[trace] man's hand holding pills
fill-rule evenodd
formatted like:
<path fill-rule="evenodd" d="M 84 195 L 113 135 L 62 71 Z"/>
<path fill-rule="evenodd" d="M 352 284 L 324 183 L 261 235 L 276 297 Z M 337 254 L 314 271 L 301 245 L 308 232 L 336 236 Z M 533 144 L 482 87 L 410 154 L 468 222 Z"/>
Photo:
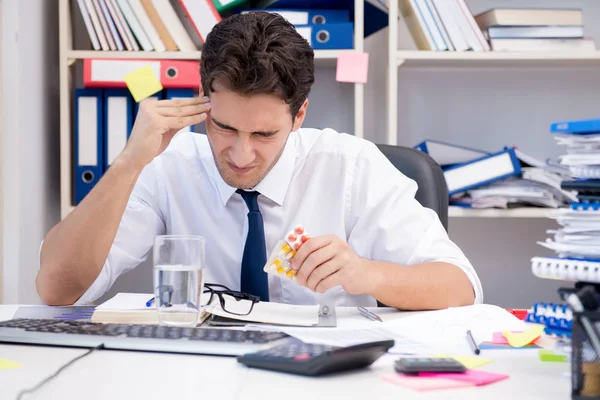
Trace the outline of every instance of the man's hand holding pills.
<path fill-rule="evenodd" d="M 326 236 L 313 237 L 303 244 L 292 259 L 292 267 L 297 270 L 297 283 L 307 287 L 314 292 L 323 293 L 336 286 L 342 286 L 345 291 L 352 294 L 368 293 L 370 287 L 369 270 L 370 263 L 356 254 L 345 241 L 334 235 L 324 235 Z"/>

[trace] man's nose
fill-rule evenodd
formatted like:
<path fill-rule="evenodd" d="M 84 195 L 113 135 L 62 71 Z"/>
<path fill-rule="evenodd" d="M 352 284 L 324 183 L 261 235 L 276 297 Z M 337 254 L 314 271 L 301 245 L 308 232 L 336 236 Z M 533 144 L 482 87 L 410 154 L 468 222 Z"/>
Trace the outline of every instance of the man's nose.
<path fill-rule="evenodd" d="M 243 168 L 247 166 L 254 161 L 255 157 L 253 148 L 249 137 L 244 137 L 247 135 L 239 135 L 239 136 L 231 150 L 229 155 L 231 160 L 235 165 L 236 167 Z"/>

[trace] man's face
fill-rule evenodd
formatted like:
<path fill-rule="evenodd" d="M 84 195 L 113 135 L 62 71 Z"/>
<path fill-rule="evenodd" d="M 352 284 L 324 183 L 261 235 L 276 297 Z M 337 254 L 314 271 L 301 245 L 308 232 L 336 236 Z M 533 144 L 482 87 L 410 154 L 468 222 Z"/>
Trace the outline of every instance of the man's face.
<path fill-rule="evenodd" d="M 218 171 L 225 182 L 230 186 L 242 189 L 248 189 L 257 185 L 267 174 L 279 159 L 283 151 L 290 132 L 299 129 L 304 119 L 308 100 L 304 103 L 294 121 L 292 122 L 289 106 L 281 99 L 274 95 L 264 95 L 242 96 L 227 90 L 215 84 L 214 91 L 210 93 L 211 110 L 206 121 L 206 126 L 208 138 Z"/>

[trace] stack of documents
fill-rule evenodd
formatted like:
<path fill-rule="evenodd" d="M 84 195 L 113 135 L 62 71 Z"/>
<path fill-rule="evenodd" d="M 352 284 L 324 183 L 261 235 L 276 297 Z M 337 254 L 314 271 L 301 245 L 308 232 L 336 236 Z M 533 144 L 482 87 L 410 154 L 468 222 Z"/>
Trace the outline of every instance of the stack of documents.
<path fill-rule="evenodd" d="M 539 160 L 516 149 L 506 149 L 498 154 L 499 156 L 510 155 L 513 167 L 504 167 L 494 161 L 495 165 L 489 164 L 499 170 L 504 169 L 504 173 L 496 172 L 497 179 L 490 179 L 493 173 L 486 174 L 487 181 L 474 182 L 464 190 L 458 190 L 451 194 L 450 201 L 451 205 L 473 208 L 509 208 L 533 206 L 551 208 L 557 208 L 578 200 L 575 194 L 572 190 L 564 190 L 560 185 L 565 181 L 571 180 L 568 169 L 555 163 Z M 477 170 L 482 167 L 480 162 L 470 162 L 445 171 L 445 175 L 458 169 L 466 169 L 466 165 L 473 165 Z M 495 155 L 484 157 L 484 160 L 490 160 Z M 476 173 L 482 175 L 482 171 Z"/>
<path fill-rule="evenodd" d="M 348 346 L 377 340 L 394 339 L 396 344 L 389 352 L 395 354 L 440 354 L 473 355 L 473 351 L 466 336 L 467 329 L 471 331 L 475 340 L 478 344 L 492 340 L 495 331 L 524 331 L 528 328 L 525 323 L 501 307 L 485 304 L 479 304 L 470 306 L 457 307 L 433 311 L 407 313 L 401 318 L 393 319 L 379 323 L 371 323 L 367 325 L 347 326 L 336 328 L 314 328 L 282 327 L 282 331 L 305 342 L 323 344 L 335 346 Z"/>
<path fill-rule="evenodd" d="M 544 242 L 538 242 L 539 244 L 556 252 L 559 257 L 564 258 L 595 259 L 600 259 L 600 211 L 598 205 L 583 205 L 579 206 L 574 204 L 572 207 L 559 209 L 552 214 L 552 218 L 562 227 L 556 230 L 549 230 L 548 233 L 554 235 L 553 238 L 549 238 Z"/>
<path fill-rule="evenodd" d="M 582 179 L 596 179 L 600 178 L 600 132 L 595 133 L 583 134 L 567 133 L 569 134 L 558 134 L 554 136 L 559 145 L 566 145 L 566 154 L 559 157 L 560 163 L 569 169 L 571 176 Z"/>
<path fill-rule="evenodd" d="M 551 124 L 550 130 L 558 144 L 566 146 L 566 154 L 559 157 L 559 164 L 568 171 L 569 178 L 562 181 L 559 187 L 573 194 L 575 198 L 568 206 L 553 212 L 550 216 L 555 219 L 560 228 L 547 231 L 553 236 L 538 244 L 556 252 L 556 257 L 532 257 L 531 262 L 532 273 L 539 278 L 600 283 L 600 181 L 596 180 L 600 177 L 600 120 L 583 120 L 558 122 Z"/>
<path fill-rule="evenodd" d="M 543 178 L 551 174 L 541 170 L 532 169 L 523 172 L 523 176 L 527 175 L 531 179 L 521 178 L 511 178 L 493 183 L 467 191 L 463 196 L 454 198 L 456 202 L 465 201 L 470 201 L 471 207 L 476 208 L 506 208 L 520 206 L 536 206 L 553 208 L 557 208 L 577 199 L 575 195 L 569 192 L 560 189 L 560 180 L 557 187 L 548 183 L 538 181 L 537 178 Z M 556 178 L 549 178 L 553 180 Z"/>
<path fill-rule="evenodd" d="M 566 147 L 565 154 L 559 157 L 560 164 L 568 169 L 570 176 L 576 180 L 569 182 L 563 182 L 562 187 L 568 190 L 575 190 L 580 202 L 600 202 L 600 119 L 558 122 L 551 124 L 551 131 L 557 143 Z"/>

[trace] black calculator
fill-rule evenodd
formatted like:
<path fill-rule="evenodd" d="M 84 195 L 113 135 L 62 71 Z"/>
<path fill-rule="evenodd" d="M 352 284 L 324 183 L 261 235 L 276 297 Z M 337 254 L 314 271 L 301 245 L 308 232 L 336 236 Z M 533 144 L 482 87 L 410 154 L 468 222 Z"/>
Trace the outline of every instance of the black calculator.
<path fill-rule="evenodd" d="M 394 340 L 387 340 L 346 347 L 338 347 L 316 344 L 309 344 L 301 342 L 292 342 L 261 351 L 240 356 L 236 359 L 241 363 L 251 367 L 309 376 L 316 376 L 366 367 L 370 365 L 394 346 Z"/>
<path fill-rule="evenodd" d="M 396 360 L 395 367 L 396 372 L 410 374 L 415 374 L 421 372 L 462 372 L 466 371 L 466 367 L 463 364 L 452 358 L 419 357 L 407 357 Z"/>

